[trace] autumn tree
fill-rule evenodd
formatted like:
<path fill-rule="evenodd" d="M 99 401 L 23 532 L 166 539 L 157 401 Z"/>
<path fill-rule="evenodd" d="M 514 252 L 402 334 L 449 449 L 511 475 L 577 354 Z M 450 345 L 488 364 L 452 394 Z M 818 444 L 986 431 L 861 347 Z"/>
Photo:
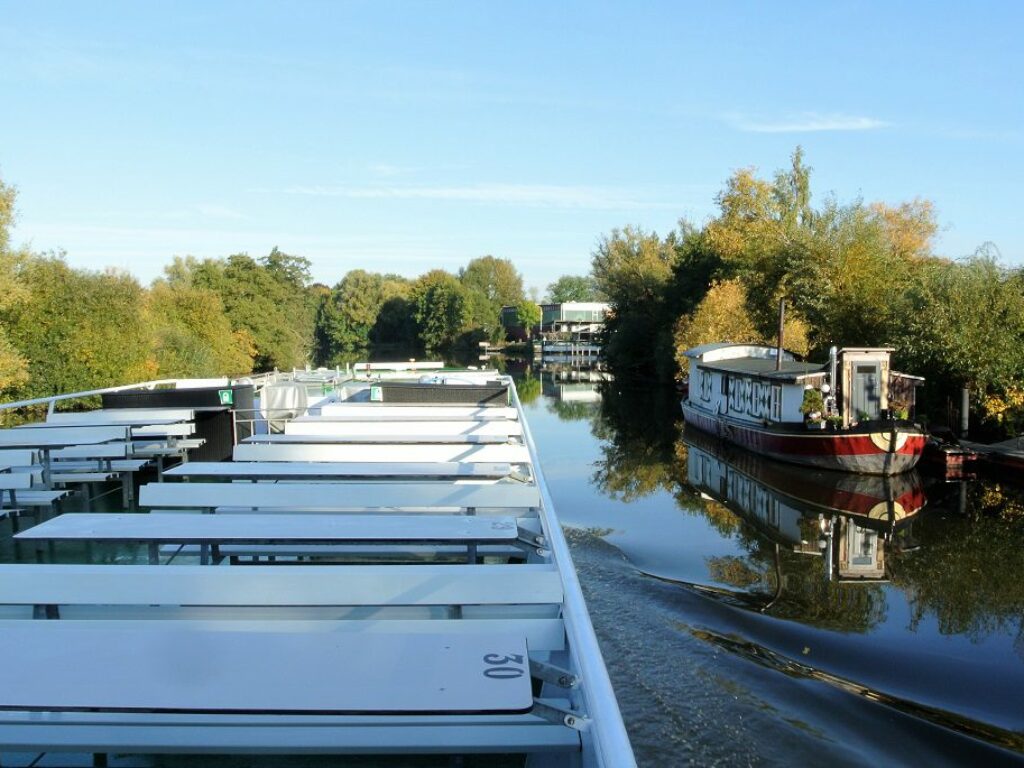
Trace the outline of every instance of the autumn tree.
<path fill-rule="evenodd" d="M 0 362 L 0 395 L 26 383 L 28 379 L 28 362 L 10 340 L 6 328 L 8 312 L 27 298 L 27 292 L 17 279 L 16 273 L 19 257 L 9 250 L 9 228 L 13 225 L 16 194 L 15 188 L 5 185 L 0 179 L 0 321 Z"/>
<path fill-rule="evenodd" d="M 332 321 L 328 332 L 331 337 L 333 350 L 350 350 L 368 347 L 370 340 L 370 333 L 377 321 L 380 310 L 384 302 L 384 280 L 382 275 L 359 269 L 349 271 L 332 290 L 331 299 L 333 306 Z"/>
<path fill-rule="evenodd" d="M 161 378 L 178 378 L 228 376 L 239 376 L 252 372 L 254 351 L 251 338 L 245 330 L 233 330 L 218 294 L 211 290 L 157 280 L 152 285 L 145 299 L 145 321 L 153 336 L 153 358 L 155 362 L 155 375 Z"/>
<path fill-rule="evenodd" d="M 788 294 L 788 279 L 793 262 L 801 258 L 811 237 L 815 215 L 810 205 L 810 168 L 804 164 L 802 148 L 797 147 L 792 156 L 790 169 L 776 173 L 772 181 L 758 178 L 754 168 L 741 169 L 728 179 L 723 190 L 716 198 L 720 213 L 705 229 L 706 244 L 722 262 L 721 276 L 740 278 L 748 292 L 749 310 L 761 333 L 769 333 L 775 319 L 778 300 Z"/>
<path fill-rule="evenodd" d="M 893 330 L 906 320 L 906 292 L 911 284 L 913 265 L 893 248 L 886 227 L 870 209 L 858 203 L 846 206 L 829 201 L 817 214 L 815 223 L 799 254 L 788 261 L 788 294 L 813 327 L 815 346 L 822 351 L 832 344 L 843 346 L 870 346 L 891 343 Z"/>
<path fill-rule="evenodd" d="M 376 344 L 409 345 L 414 343 L 416 331 L 411 300 L 413 282 L 396 274 L 385 275 L 383 290 L 384 299 L 370 337 L 372 342 Z"/>
<path fill-rule="evenodd" d="M 747 300 L 746 291 L 738 279 L 714 283 L 691 315 L 681 315 L 676 324 L 674 334 L 677 356 L 680 366 L 685 369 L 685 363 L 679 355 L 686 350 L 699 345 L 714 342 L 753 343 L 761 341 L 760 336 L 746 307 Z"/>
<path fill-rule="evenodd" d="M 214 291 L 220 296 L 233 329 L 247 331 L 257 351 L 254 366 L 258 372 L 276 367 L 285 369 L 304 365 L 311 355 L 318 299 L 308 290 L 309 263 L 306 259 L 285 254 L 274 248 L 268 256 L 258 260 L 244 254 L 236 254 L 224 259 L 177 259 L 165 271 L 167 280 L 173 284 L 179 282 Z"/>
<path fill-rule="evenodd" d="M 489 255 L 471 260 L 465 268 L 459 270 L 459 280 L 468 290 L 477 291 L 498 307 L 514 305 L 524 297 L 522 277 L 509 259 L 501 259 Z"/>
<path fill-rule="evenodd" d="M 6 308 L 3 319 L 11 343 L 19 350 L 24 350 L 29 361 L 30 380 L 19 392 L 31 397 L 86 390 L 152 378 L 155 369 L 150 354 L 152 336 L 143 322 L 144 290 L 132 276 L 117 271 L 97 272 L 73 269 L 59 256 L 28 255 L 21 259 L 15 275 L 27 294 L 24 300 Z"/>
<path fill-rule="evenodd" d="M 703 344 L 720 342 L 770 344 L 778 343 L 776 339 L 767 337 L 758 330 L 749 312 L 746 290 L 738 279 L 714 283 L 692 314 L 680 316 L 674 330 L 676 360 L 681 370 L 687 370 L 687 362 L 682 353 L 691 348 Z M 790 312 L 786 315 L 784 325 L 784 347 L 801 355 L 808 351 L 808 326 L 802 319 Z"/>

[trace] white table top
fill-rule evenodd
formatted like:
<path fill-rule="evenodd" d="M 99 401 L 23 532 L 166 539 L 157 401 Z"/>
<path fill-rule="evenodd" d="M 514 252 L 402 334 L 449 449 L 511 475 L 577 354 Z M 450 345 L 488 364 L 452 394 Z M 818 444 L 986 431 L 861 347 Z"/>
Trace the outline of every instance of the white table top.
<path fill-rule="evenodd" d="M 58 633 L 47 630 L 48 621 L 25 621 L 23 627 L 5 627 L 4 640 L 19 651 L 17 664 L 0 664 L 0 706 L 52 710 L 79 708 L 228 712 L 307 713 L 511 713 L 528 711 L 533 705 L 525 638 L 508 634 L 418 636 L 377 634 L 241 632 L 164 629 L 160 631 L 134 633 L 126 646 L 125 632 L 62 628 Z M 496 666 L 512 670 L 512 678 L 484 674 Z M 487 660 L 504 660 L 499 666 Z"/>
<path fill-rule="evenodd" d="M 341 481 L 337 482 L 220 483 L 170 482 L 144 484 L 139 490 L 139 505 L 152 508 L 193 508 L 242 507 L 258 509 L 289 509 L 298 511 L 393 508 L 527 508 L 540 506 L 540 493 L 537 486 L 514 482 L 400 481 Z"/>

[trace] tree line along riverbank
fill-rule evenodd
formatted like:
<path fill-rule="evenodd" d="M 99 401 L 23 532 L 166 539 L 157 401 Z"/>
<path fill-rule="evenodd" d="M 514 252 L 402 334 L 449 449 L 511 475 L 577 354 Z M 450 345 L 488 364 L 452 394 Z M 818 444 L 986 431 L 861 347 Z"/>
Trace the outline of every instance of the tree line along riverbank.
<path fill-rule="evenodd" d="M 938 219 L 930 201 L 918 199 L 893 205 L 859 200 L 844 203 L 829 195 L 812 205 L 811 171 L 798 147 L 788 167 L 766 178 L 750 167 L 733 172 L 716 197 L 717 214 L 701 224 L 684 220 L 665 236 L 630 225 L 599 237 L 587 275 L 565 275 L 547 288 L 550 301 L 608 300 L 612 310 L 605 330 L 605 356 L 618 376 L 670 381 L 678 375 L 681 351 L 707 341 L 770 342 L 775 338 L 778 300 L 787 299 L 786 346 L 820 360 L 831 346 L 893 346 L 895 366 L 927 378 L 921 411 L 941 422 L 947 399 L 969 386 L 976 423 L 1009 435 L 1024 429 L 1024 272 L 1001 263 L 994 245 L 984 243 L 972 256 L 953 260 L 934 253 Z M 331 364 L 375 345 L 438 351 L 502 340 L 501 306 L 513 306 L 527 326 L 538 321 L 537 296 L 525 292 L 522 277 L 510 260 L 483 255 L 454 273 L 435 268 L 415 278 L 352 269 L 333 287 L 314 281 L 309 260 L 275 249 L 261 258 L 239 253 L 218 259 L 175 258 L 148 287 L 126 272 L 75 269 L 59 254 L 33 252 L 10 243 L 16 189 L 0 181 L 0 393 L 6 400 L 151 378 L 245 374 L 254 370 Z"/>

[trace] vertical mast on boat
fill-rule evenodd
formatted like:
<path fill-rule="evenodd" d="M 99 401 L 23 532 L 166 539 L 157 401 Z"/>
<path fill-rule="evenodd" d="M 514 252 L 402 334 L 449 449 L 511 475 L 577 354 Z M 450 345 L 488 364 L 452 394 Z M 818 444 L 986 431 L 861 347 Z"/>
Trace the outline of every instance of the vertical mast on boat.
<path fill-rule="evenodd" d="M 778 343 L 776 357 L 776 371 L 781 371 L 782 367 L 783 355 L 784 331 L 785 299 L 781 297 L 779 304 L 778 337 Z"/>

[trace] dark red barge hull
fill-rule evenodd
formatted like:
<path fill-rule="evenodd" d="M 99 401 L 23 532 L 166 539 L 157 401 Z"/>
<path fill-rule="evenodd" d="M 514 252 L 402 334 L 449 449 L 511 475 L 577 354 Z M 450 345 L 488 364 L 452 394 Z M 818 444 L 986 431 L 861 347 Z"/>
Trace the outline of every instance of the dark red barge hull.
<path fill-rule="evenodd" d="M 682 408 L 687 423 L 708 433 L 762 455 L 778 460 L 826 469 L 874 475 L 893 475 L 908 471 L 918 464 L 928 439 L 923 431 L 913 425 L 897 424 L 852 431 L 808 430 L 804 432 L 742 423 L 708 413 L 683 401 Z"/>

